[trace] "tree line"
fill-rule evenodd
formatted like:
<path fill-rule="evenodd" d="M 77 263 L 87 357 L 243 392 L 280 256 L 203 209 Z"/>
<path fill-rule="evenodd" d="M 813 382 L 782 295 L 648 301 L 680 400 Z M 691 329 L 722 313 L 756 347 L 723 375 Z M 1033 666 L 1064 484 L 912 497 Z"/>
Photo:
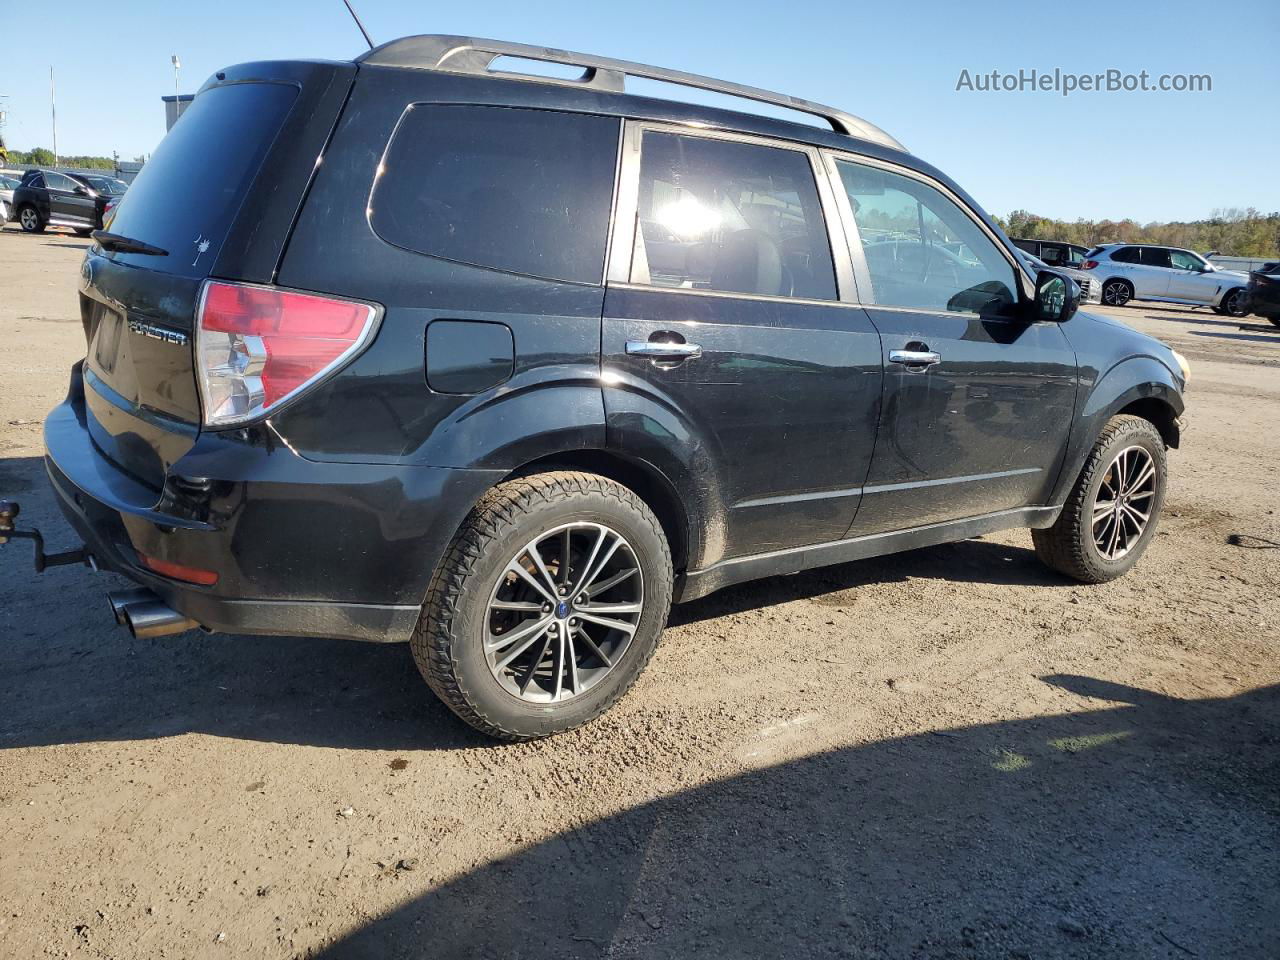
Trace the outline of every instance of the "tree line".
<path fill-rule="evenodd" d="M 11 166 L 26 166 L 49 167 L 55 166 L 55 156 L 49 148 L 36 147 L 28 151 L 12 150 L 7 151 L 7 163 Z M 63 154 L 58 156 L 56 165 L 75 168 L 90 169 L 115 170 L 117 165 L 117 157 L 83 155 L 67 155 Z M 141 155 L 133 158 L 135 162 L 143 162 L 145 158 Z"/>
<path fill-rule="evenodd" d="M 1149 243 L 1189 249 L 1203 254 L 1216 251 L 1222 255 L 1274 259 L 1280 252 L 1280 212 L 1263 213 L 1251 207 L 1215 209 L 1206 220 L 1138 223 L 1132 219 L 1114 220 L 1088 220 L 1081 218 L 1073 222 L 1042 217 L 1025 210 L 1015 210 L 1006 218 L 995 218 L 1010 237 L 1065 241 L 1090 247 L 1105 242 Z"/>

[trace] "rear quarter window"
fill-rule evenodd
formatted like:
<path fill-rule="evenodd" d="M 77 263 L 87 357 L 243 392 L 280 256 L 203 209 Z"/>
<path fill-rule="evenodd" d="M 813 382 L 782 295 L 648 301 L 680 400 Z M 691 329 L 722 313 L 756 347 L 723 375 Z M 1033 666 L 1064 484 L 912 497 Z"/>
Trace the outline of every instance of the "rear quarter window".
<path fill-rule="evenodd" d="M 614 179 L 619 126 L 617 118 L 552 111 L 482 106 L 414 104 L 406 111 L 388 146 L 370 203 L 372 228 L 385 241 L 420 254 L 509 272 L 563 281 L 599 284 L 602 278 Z"/>

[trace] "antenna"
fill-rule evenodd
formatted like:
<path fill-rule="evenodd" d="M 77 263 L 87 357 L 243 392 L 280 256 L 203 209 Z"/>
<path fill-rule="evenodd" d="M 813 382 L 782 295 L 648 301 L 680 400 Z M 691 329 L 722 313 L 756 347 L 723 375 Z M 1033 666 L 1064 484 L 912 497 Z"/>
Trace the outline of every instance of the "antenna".
<path fill-rule="evenodd" d="M 342 0 L 363 36 L 371 51 L 375 46 L 368 32 L 365 28 L 354 8 L 350 0 Z"/>

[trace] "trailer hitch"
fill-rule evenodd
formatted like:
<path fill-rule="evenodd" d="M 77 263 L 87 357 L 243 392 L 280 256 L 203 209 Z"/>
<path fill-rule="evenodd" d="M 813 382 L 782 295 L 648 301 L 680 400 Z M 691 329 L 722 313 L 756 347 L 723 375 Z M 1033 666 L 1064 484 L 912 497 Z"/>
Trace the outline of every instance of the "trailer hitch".
<path fill-rule="evenodd" d="M 4 545 L 15 539 L 26 539 L 32 541 L 34 548 L 34 565 L 36 573 L 42 573 L 47 567 L 63 565 L 78 564 L 94 567 L 93 558 L 83 546 L 80 549 L 52 554 L 45 554 L 43 536 L 37 529 L 21 530 L 16 529 L 14 523 L 20 512 L 20 506 L 16 501 L 0 500 L 0 545 Z"/>

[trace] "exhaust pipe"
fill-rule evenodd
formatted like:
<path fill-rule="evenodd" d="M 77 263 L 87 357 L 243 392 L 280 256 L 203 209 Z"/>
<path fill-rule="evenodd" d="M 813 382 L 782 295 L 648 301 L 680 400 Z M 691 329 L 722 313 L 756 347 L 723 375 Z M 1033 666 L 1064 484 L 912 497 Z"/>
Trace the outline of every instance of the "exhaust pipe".
<path fill-rule="evenodd" d="M 142 588 L 107 593 L 107 597 L 114 620 L 118 625 L 127 626 L 127 622 L 124 611 L 128 605 L 156 599 L 156 595 L 150 590 Z"/>
<path fill-rule="evenodd" d="M 144 589 L 108 593 L 108 600 L 117 622 L 127 627 L 134 638 L 146 638 L 163 636 L 182 632 L 199 627 L 199 623 L 174 610 L 160 600 L 154 592 Z"/>

